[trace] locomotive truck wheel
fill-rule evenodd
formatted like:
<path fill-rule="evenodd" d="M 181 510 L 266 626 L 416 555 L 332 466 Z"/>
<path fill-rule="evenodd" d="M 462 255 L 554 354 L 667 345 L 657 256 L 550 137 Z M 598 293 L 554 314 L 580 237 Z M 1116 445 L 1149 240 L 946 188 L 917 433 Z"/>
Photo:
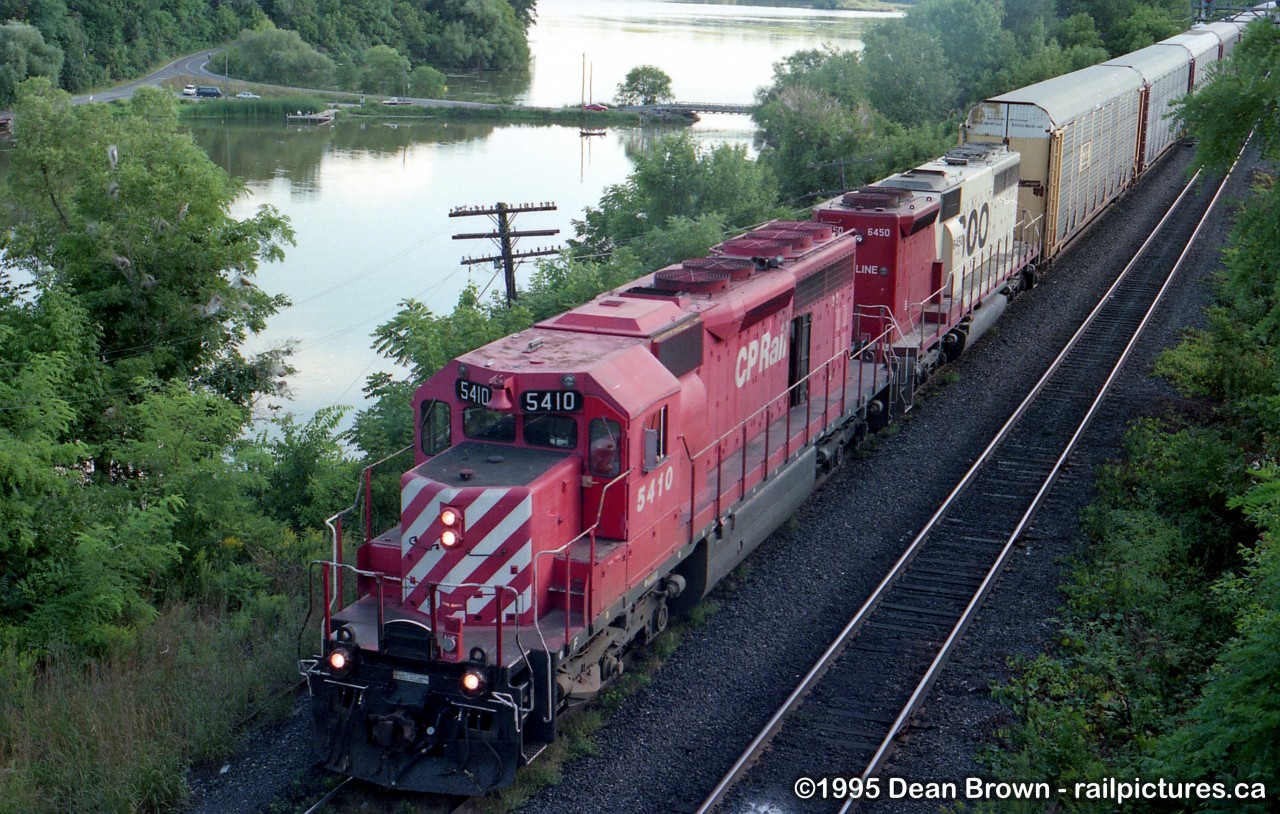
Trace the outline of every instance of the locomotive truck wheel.
<path fill-rule="evenodd" d="M 832 452 L 829 469 L 833 471 L 841 466 L 843 462 L 845 453 L 845 446 L 841 443 L 837 443 Z"/>
<path fill-rule="evenodd" d="M 669 611 L 665 603 L 661 603 L 655 608 L 652 619 L 653 635 L 656 636 L 665 630 L 668 624 L 669 618 Z"/>
<path fill-rule="evenodd" d="M 620 676 L 625 671 L 625 662 L 614 653 L 610 652 L 605 654 L 601 659 L 599 663 L 601 674 L 601 678 L 606 681 L 614 677 Z"/>
<path fill-rule="evenodd" d="M 1022 272 L 1023 284 L 1024 290 L 1030 290 L 1034 288 L 1038 281 L 1038 272 L 1034 264 L 1029 264 Z"/>

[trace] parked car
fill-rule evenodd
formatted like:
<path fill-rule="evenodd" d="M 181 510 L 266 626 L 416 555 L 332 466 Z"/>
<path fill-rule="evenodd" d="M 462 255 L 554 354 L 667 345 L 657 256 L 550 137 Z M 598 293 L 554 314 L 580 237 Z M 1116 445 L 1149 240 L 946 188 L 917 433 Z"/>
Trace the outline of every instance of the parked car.
<path fill-rule="evenodd" d="M 181 95 L 191 97 L 197 96 L 197 89 L 195 85 L 188 84 L 184 86 L 181 92 Z"/>
<path fill-rule="evenodd" d="M 223 96 L 221 89 L 215 86 L 197 86 L 196 93 L 197 97 L 214 98 L 220 98 Z"/>
<path fill-rule="evenodd" d="M 608 106 L 600 103 L 591 103 L 583 105 L 583 109 L 589 111 L 600 112 L 609 110 Z"/>
<path fill-rule="evenodd" d="M 392 97 L 386 100 L 383 100 L 382 104 L 390 106 L 408 106 L 413 104 L 411 100 L 398 97 Z"/>
<path fill-rule="evenodd" d="M 236 98 L 243 99 L 259 99 L 262 97 L 260 95 L 247 91 L 243 91 L 236 94 Z"/>

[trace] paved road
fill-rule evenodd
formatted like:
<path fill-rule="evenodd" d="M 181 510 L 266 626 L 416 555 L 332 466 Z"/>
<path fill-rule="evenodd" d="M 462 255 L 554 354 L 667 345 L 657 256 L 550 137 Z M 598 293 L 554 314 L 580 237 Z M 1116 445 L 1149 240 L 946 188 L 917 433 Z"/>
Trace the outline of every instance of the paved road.
<path fill-rule="evenodd" d="M 72 97 L 72 104 L 80 104 L 92 101 L 103 102 L 130 98 L 140 86 L 161 86 L 165 80 L 181 76 L 190 76 L 206 78 L 212 81 L 225 78 L 205 69 L 211 58 L 222 49 L 211 49 L 177 59 L 145 77 L 132 81 L 104 91 Z"/>
<path fill-rule="evenodd" d="M 182 76 L 206 80 L 211 84 L 235 80 L 209 69 L 211 62 L 216 68 L 219 61 L 212 59 L 223 50 L 214 48 L 177 59 L 147 76 L 104 91 L 74 96 L 72 100 L 74 105 L 89 102 L 104 102 L 130 98 L 139 87 L 146 86 L 160 87 L 166 80 Z M 427 107 L 465 107 L 482 109 L 503 107 L 500 105 L 448 100 L 403 97 L 414 106 Z M 333 94 L 333 91 L 252 83 L 257 86 L 310 94 Z M 371 98 L 382 98 L 371 94 Z M 344 96 L 353 95 L 344 92 Z"/>

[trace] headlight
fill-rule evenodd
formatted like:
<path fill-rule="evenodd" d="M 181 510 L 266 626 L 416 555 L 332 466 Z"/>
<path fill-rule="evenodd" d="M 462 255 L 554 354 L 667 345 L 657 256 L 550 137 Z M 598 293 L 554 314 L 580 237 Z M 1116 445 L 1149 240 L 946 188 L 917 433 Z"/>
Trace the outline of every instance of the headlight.
<path fill-rule="evenodd" d="M 346 676 L 354 668 L 356 657 L 354 650 L 348 646 L 340 644 L 332 648 L 325 660 L 327 666 L 331 674 L 339 678 Z"/>
<path fill-rule="evenodd" d="M 446 548 L 453 548 L 459 546 L 463 540 L 463 513 L 458 509 L 451 506 L 445 506 L 440 510 L 439 519 L 443 528 L 440 538 L 441 545 Z"/>
<path fill-rule="evenodd" d="M 487 682 L 483 671 L 477 668 L 469 668 L 462 675 L 460 681 L 461 687 L 464 694 L 471 697 L 476 697 L 482 694 L 486 690 Z"/>

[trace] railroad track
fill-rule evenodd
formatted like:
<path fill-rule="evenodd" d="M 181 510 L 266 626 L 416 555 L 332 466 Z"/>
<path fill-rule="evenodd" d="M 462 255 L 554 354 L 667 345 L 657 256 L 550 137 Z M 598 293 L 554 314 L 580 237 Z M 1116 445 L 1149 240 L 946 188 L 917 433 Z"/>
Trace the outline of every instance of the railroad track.
<path fill-rule="evenodd" d="M 410 809 L 421 814 L 466 814 L 477 810 L 472 805 L 472 798 L 421 793 L 395 792 L 356 782 L 354 778 L 347 777 L 304 809 L 299 807 L 300 814 L 321 814 L 326 811 L 337 810 L 340 804 L 343 810 L 397 812 Z"/>
<path fill-rule="evenodd" d="M 319 814 L 337 798 L 338 798 L 347 787 L 353 783 L 354 778 L 348 777 L 326 793 L 304 811 L 303 814 Z"/>
<path fill-rule="evenodd" d="M 921 704 L 1059 475 L 1216 204 L 1230 174 L 1212 189 L 1200 187 L 1195 176 L 1054 362 L 832 644 L 695 812 L 850 811 L 883 766 L 894 742 Z"/>

